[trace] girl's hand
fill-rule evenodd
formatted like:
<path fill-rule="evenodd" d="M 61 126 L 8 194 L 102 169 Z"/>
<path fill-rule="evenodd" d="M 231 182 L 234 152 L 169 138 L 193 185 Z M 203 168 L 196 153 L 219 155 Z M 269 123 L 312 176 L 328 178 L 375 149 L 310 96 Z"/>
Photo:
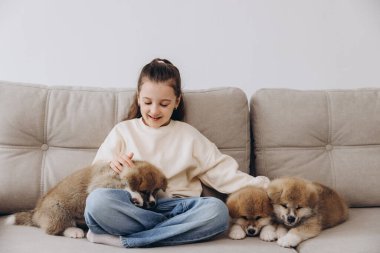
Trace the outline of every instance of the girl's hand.
<path fill-rule="evenodd" d="M 132 168 L 135 166 L 132 160 L 134 154 L 131 152 L 127 154 L 122 154 L 114 160 L 110 162 L 110 166 L 115 172 L 119 174 L 122 172 L 123 168 L 123 166 L 126 166 Z"/>

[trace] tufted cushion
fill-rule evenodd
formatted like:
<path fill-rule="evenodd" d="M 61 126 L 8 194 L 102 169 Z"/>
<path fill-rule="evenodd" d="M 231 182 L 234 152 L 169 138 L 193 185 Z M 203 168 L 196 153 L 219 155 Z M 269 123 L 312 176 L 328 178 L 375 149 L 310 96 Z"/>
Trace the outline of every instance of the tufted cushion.
<path fill-rule="evenodd" d="M 66 87 L 54 87 L 4 82 L 0 82 L 0 213 L 7 213 L 34 207 L 37 198 L 48 190 L 64 177 L 91 162 L 98 148 L 108 133 L 115 124 L 125 118 L 134 93 L 134 89 L 113 89 Z M 184 97 L 187 114 L 185 121 L 193 125 L 218 146 L 221 151 L 234 157 L 238 162 L 243 171 L 248 172 L 250 148 L 249 123 L 249 115 L 247 98 L 241 90 L 236 88 L 221 88 L 208 90 L 186 91 Z"/>
<path fill-rule="evenodd" d="M 352 206 L 380 206 L 380 89 L 312 91 L 303 91 L 283 89 L 264 89 L 256 92 L 251 98 L 250 102 L 254 135 L 256 162 L 255 160 L 256 173 L 272 178 L 295 175 L 323 183 L 334 188 L 344 196 Z"/>

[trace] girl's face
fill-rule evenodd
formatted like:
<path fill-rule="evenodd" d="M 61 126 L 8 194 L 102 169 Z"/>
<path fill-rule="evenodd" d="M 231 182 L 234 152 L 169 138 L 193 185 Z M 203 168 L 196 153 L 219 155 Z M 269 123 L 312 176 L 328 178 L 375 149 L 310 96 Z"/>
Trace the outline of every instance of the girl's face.
<path fill-rule="evenodd" d="M 147 80 L 142 84 L 138 97 L 138 102 L 144 123 L 148 126 L 154 128 L 158 128 L 165 125 L 169 124 L 173 111 L 178 105 L 181 99 L 176 97 L 173 88 L 165 82 L 160 82 L 158 83 Z"/>

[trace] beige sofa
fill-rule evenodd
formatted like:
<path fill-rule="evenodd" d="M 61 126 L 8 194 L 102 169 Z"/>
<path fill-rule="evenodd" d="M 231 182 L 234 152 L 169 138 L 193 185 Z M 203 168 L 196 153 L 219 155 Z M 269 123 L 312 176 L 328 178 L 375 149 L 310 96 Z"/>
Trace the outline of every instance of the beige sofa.
<path fill-rule="evenodd" d="M 357 252 L 380 252 L 380 208 L 380 169 L 380 90 L 328 91 L 259 90 L 252 98 L 249 105 L 245 94 L 237 88 L 225 88 L 191 91 L 186 91 L 184 96 L 187 112 L 185 121 L 195 126 L 224 152 L 234 157 L 244 172 L 252 172 L 272 178 L 284 175 L 297 175 L 320 181 L 337 189 L 352 206 L 350 220 L 340 226 L 324 231 L 320 236 L 302 243 L 295 249 L 282 248 L 274 242 L 270 243 L 255 238 L 233 241 L 223 235 L 213 241 L 172 247 L 161 247 L 149 249 L 125 249 L 89 243 L 86 239 L 72 239 L 44 234 L 39 228 L 4 225 L 6 214 L 33 207 L 38 197 L 67 175 L 91 162 L 97 149 L 114 124 L 122 120 L 126 115 L 133 93 L 132 89 L 111 89 L 68 87 L 55 87 L 5 82 L 0 82 L 0 216 L 0 252 L 14 253 L 27 252 L 126 252 L 188 252 L 206 253 L 215 252 Z M 204 195 L 213 194 L 221 198 L 225 197 L 205 188 Z M 252 125 L 254 139 L 250 134 Z"/>

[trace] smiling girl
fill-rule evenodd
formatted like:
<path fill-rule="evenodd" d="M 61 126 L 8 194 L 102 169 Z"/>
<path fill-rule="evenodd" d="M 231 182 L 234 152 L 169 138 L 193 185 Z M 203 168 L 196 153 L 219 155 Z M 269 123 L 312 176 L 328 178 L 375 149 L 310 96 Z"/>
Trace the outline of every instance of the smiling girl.
<path fill-rule="evenodd" d="M 142 69 L 138 82 L 137 90 L 126 120 L 116 125 L 111 131 L 97 152 L 94 162 L 101 160 L 108 161 L 113 170 L 120 172 L 124 166 L 131 167 L 135 166 L 132 159 L 148 161 L 162 170 L 168 180 L 168 186 L 164 197 L 160 198 L 154 208 L 148 210 L 137 207 L 131 202 L 131 196 L 127 191 L 112 189 L 97 189 L 88 196 L 86 206 L 85 217 L 89 230 L 87 237 L 90 242 L 113 245 L 123 247 L 147 247 L 182 244 L 208 240 L 222 233 L 228 229 L 229 221 L 228 209 L 222 201 L 213 197 L 200 197 L 202 190 L 201 182 L 220 192 L 228 194 L 248 185 L 265 186 L 270 182 L 267 177 L 253 177 L 238 170 L 238 164 L 233 158 L 221 153 L 215 144 L 211 142 L 196 129 L 183 121 L 184 115 L 184 107 L 180 74 L 178 70 L 170 61 L 163 59 L 155 59 Z"/>

